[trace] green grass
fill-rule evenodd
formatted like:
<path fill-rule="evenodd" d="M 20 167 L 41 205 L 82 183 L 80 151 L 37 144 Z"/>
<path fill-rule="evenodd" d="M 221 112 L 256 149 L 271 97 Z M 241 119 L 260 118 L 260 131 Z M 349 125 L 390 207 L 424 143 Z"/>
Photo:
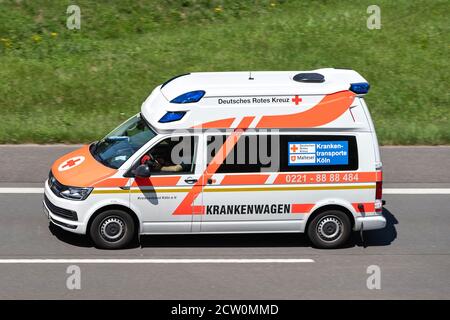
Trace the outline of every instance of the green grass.
<path fill-rule="evenodd" d="M 74 1 L 0 1 L 0 143 L 25 143 L 88 142 L 98 139 L 128 117 L 138 112 L 141 104 L 154 87 L 174 75 L 196 71 L 257 70 L 305 70 L 323 67 L 344 67 L 358 70 L 372 85 L 367 99 L 381 144 L 450 144 L 449 64 L 450 48 L 449 1 L 375 1 L 381 8 L 381 30 L 370 30 L 366 28 L 367 8 L 374 1 L 188 1 L 145 1 L 141 0 L 101 1 L 78 0 Z M 81 30 L 66 29 L 67 5 L 75 3 L 81 7 Z"/>

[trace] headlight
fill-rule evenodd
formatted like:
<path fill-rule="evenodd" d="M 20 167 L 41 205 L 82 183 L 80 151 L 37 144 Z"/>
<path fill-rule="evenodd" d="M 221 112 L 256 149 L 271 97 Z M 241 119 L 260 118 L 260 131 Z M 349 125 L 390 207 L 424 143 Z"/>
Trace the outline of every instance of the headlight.
<path fill-rule="evenodd" d="M 85 200 L 89 195 L 93 189 L 94 188 L 86 188 L 70 187 L 66 187 L 66 189 L 65 190 L 60 192 L 60 196 L 67 199 L 74 200 Z"/>

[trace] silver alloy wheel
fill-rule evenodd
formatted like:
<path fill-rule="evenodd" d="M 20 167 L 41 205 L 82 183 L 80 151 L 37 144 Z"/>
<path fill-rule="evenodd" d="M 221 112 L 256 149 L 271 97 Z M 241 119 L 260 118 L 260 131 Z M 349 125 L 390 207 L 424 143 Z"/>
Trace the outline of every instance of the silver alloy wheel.
<path fill-rule="evenodd" d="M 334 216 L 326 216 L 321 219 L 317 225 L 317 232 L 320 237 L 323 241 L 330 242 L 335 241 L 340 238 L 343 232 L 343 223 L 338 217 Z"/>
<path fill-rule="evenodd" d="M 107 217 L 101 222 L 100 227 L 99 226 L 101 236 L 107 241 L 111 242 L 115 242 L 120 240 L 124 236 L 126 228 L 124 222 L 121 218 L 117 217 Z"/>

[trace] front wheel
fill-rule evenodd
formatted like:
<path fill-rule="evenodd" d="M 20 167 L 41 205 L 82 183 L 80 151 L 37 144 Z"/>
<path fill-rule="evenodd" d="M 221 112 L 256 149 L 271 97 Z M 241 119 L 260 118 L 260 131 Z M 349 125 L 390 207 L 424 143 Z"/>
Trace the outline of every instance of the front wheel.
<path fill-rule="evenodd" d="M 309 238 L 313 245 L 319 248 L 330 249 L 340 247 L 346 243 L 351 233 L 351 223 L 349 217 L 343 212 L 335 210 L 329 210 L 321 213 L 314 217 L 308 227 L 307 232 Z"/>
<path fill-rule="evenodd" d="M 135 238 L 135 225 L 131 216 L 126 212 L 119 210 L 107 210 L 96 216 L 92 222 L 89 232 L 92 240 L 98 248 L 107 249 L 120 249 L 126 247 Z"/>

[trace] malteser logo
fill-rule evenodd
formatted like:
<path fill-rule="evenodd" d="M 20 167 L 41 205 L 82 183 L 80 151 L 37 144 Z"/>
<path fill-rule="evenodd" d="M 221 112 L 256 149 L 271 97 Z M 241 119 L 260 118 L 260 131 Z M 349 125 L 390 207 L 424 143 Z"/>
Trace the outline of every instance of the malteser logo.
<path fill-rule="evenodd" d="M 68 170 L 77 166 L 84 162 L 85 158 L 84 156 L 75 156 L 77 157 L 73 157 L 65 161 L 59 165 L 58 170 L 60 172 Z"/>

